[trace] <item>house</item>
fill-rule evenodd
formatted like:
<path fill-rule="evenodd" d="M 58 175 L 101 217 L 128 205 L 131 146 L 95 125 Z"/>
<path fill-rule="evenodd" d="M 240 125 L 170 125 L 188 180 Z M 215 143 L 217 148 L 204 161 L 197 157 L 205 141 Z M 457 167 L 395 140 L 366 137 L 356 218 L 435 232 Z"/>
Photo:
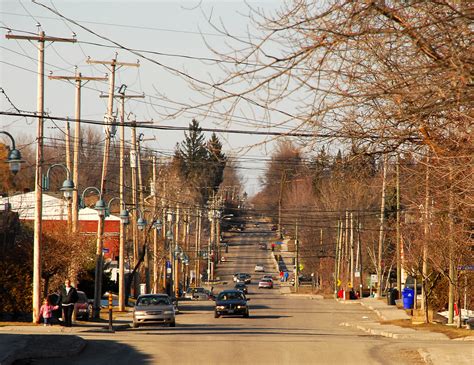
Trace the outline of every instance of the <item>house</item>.
<path fill-rule="evenodd" d="M 67 201 L 49 194 L 43 193 L 43 207 L 42 211 L 43 225 L 43 230 L 46 231 L 54 226 L 57 227 L 58 221 L 64 222 L 64 227 L 67 227 Z M 10 210 L 18 213 L 20 221 L 34 221 L 35 191 L 22 194 L 0 198 L 0 204 L 9 205 Z M 119 245 L 120 217 L 111 215 L 105 218 L 104 231 L 104 257 L 113 259 L 119 256 Z M 97 212 L 93 209 L 89 208 L 79 209 L 78 226 L 79 232 L 89 235 L 97 236 L 98 218 Z"/>

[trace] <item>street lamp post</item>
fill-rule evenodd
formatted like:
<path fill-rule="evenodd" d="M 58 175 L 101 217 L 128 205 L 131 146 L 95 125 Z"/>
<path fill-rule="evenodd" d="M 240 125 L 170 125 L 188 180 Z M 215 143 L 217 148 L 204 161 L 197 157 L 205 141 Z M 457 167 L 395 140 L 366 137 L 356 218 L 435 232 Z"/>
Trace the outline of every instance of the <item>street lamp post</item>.
<path fill-rule="evenodd" d="M 153 224 L 153 228 L 155 229 L 154 235 L 153 252 L 153 291 L 154 293 L 158 293 L 158 283 L 159 279 L 158 272 L 158 245 L 157 238 L 162 229 L 163 225 L 161 221 L 159 219 L 155 220 Z"/>
<path fill-rule="evenodd" d="M 168 230 L 165 237 L 169 252 L 169 263 L 171 267 L 167 267 L 165 268 L 167 272 L 168 280 L 168 288 L 167 292 L 170 297 L 172 297 L 174 283 L 173 282 L 173 272 L 174 268 L 173 255 L 173 234 L 171 230 Z M 171 221 L 169 220 L 168 219 L 169 225 L 171 228 Z M 170 215 L 169 213 L 168 218 L 169 219 Z M 166 288 L 166 284 L 165 282 L 165 286 Z M 169 273 L 168 271 L 169 268 Z"/>
<path fill-rule="evenodd" d="M 6 162 L 9 164 L 10 171 L 14 174 L 16 174 L 20 171 L 21 167 L 21 163 L 23 163 L 26 161 L 23 161 L 21 155 L 20 151 L 16 149 L 14 137 L 9 133 L 5 131 L 0 131 L 1 134 L 4 134 L 8 136 L 11 141 L 11 146 L 9 149 L 9 151 Z"/>
<path fill-rule="evenodd" d="M 43 190 L 48 192 L 50 184 L 50 173 L 52 169 L 56 167 L 60 167 L 64 169 L 66 173 L 67 177 L 64 181 L 60 189 L 63 193 L 65 200 L 66 198 L 68 209 L 68 215 L 67 222 L 68 232 L 72 231 L 71 230 L 72 216 L 72 201 L 73 193 L 75 189 L 74 183 L 71 178 L 71 173 L 69 169 L 63 164 L 54 164 L 49 167 L 45 176 L 43 176 Z"/>
<path fill-rule="evenodd" d="M 94 281 L 94 291 L 93 314 L 93 319 L 99 319 L 100 315 L 101 286 L 102 275 L 102 271 L 103 261 L 102 263 L 103 237 L 98 228 L 97 238 L 96 255 L 96 261 Z M 107 207 L 103 199 L 102 200 L 102 195 L 99 189 L 95 187 L 88 187 L 83 190 L 82 196 L 82 201 L 84 201 L 85 193 L 90 190 L 94 190 L 99 194 L 99 199 L 95 204 L 94 208 L 97 212 L 99 221 L 98 222 L 98 227 L 100 227 L 105 217 Z"/>
<path fill-rule="evenodd" d="M 109 212 L 112 202 L 117 201 L 121 203 L 121 208 L 119 216 L 121 223 L 120 231 L 119 248 L 119 280 L 118 287 L 119 291 L 118 300 L 119 311 L 123 312 L 125 309 L 125 256 L 124 258 L 125 253 L 126 231 L 125 227 L 129 224 L 129 213 L 125 205 L 121 198 L 115 197 L 110 200 L 108 204 Z"/>

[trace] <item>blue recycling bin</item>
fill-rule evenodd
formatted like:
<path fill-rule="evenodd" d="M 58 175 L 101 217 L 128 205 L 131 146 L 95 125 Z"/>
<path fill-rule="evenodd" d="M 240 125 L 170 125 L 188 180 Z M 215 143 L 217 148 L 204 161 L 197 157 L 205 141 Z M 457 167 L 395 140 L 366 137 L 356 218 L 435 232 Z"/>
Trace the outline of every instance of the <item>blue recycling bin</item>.
<path fill-rule="evenodd" d="M 410 288 L 406 287 L 408 288 L 404 288 L 402 292 L 403 301 L 403 305 L 404 309 L 411 309 L 413 308 L 414 300 L 414 290 Z"/>

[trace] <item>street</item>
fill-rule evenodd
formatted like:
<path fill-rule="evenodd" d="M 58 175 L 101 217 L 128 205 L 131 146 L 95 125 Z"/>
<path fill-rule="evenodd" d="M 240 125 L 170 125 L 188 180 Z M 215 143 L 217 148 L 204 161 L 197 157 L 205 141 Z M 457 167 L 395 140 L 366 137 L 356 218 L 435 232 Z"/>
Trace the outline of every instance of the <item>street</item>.
<path fill-rule="evenodd" d="M 222 317 L 217 319 L 213 318 L 213 301 L 187 301 L 180 304 L 181 314 L 177 316 L 177 328 L 151 326 L 117 332 L 113 334 L 94 332 L 81 332 L 80 336 L 87 340 L 87 347 L 78 357 L 68 359 L 68 364 L 165 364 L 296 364 L 424 364 L 417 349 L 435 345 L 439 348 L 453 345 L 446 341 L 438 343 L 408 340 L 398 340 L 369 335 L 355 329 L 340 326 L 341 322 L 353 320 L 375 320 L 375 314 L 360 305 L 342 305 L 331 299 L 312 299 L 308 296 L 281 295 L 278 286 L 274 289 L 258 289 L 256 279 L 262 274 L 255 274 L 253 270 L 256 262 L 264 264 L 267 273 L 276 274 L 270 258 L 270 251 L 259 250 L 257 244 L 261 240 L 270 238 L 266 233 L 260 234 L 255 231 L 239 234 L 228 240 L 230 244 L 227 262 L 221 264 L 218 275 L 227 285 L 214 287 L 214 292 L 233 286 L 232 277 L 233 272 L 250 272 L 253 280 L 249 287 L 250 309 L 250 318 L 232 317 Z M 64 359 L 35 361 L 39 364 L 62 364 Z"/>

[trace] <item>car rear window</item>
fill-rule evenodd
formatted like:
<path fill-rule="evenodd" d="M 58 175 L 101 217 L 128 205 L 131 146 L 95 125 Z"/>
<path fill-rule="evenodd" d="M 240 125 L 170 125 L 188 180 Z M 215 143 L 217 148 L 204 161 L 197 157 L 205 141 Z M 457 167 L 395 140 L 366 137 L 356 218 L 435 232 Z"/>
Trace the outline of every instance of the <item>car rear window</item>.
<path fill-rule="evenodd" d="M 137 305 L 143 306 L 154 305 L 170 305 L 170 303 L 169 298 L 165 297 L 157 297 L 150 296 L 146 297 L 142 297 L 137 300 Z"/>

